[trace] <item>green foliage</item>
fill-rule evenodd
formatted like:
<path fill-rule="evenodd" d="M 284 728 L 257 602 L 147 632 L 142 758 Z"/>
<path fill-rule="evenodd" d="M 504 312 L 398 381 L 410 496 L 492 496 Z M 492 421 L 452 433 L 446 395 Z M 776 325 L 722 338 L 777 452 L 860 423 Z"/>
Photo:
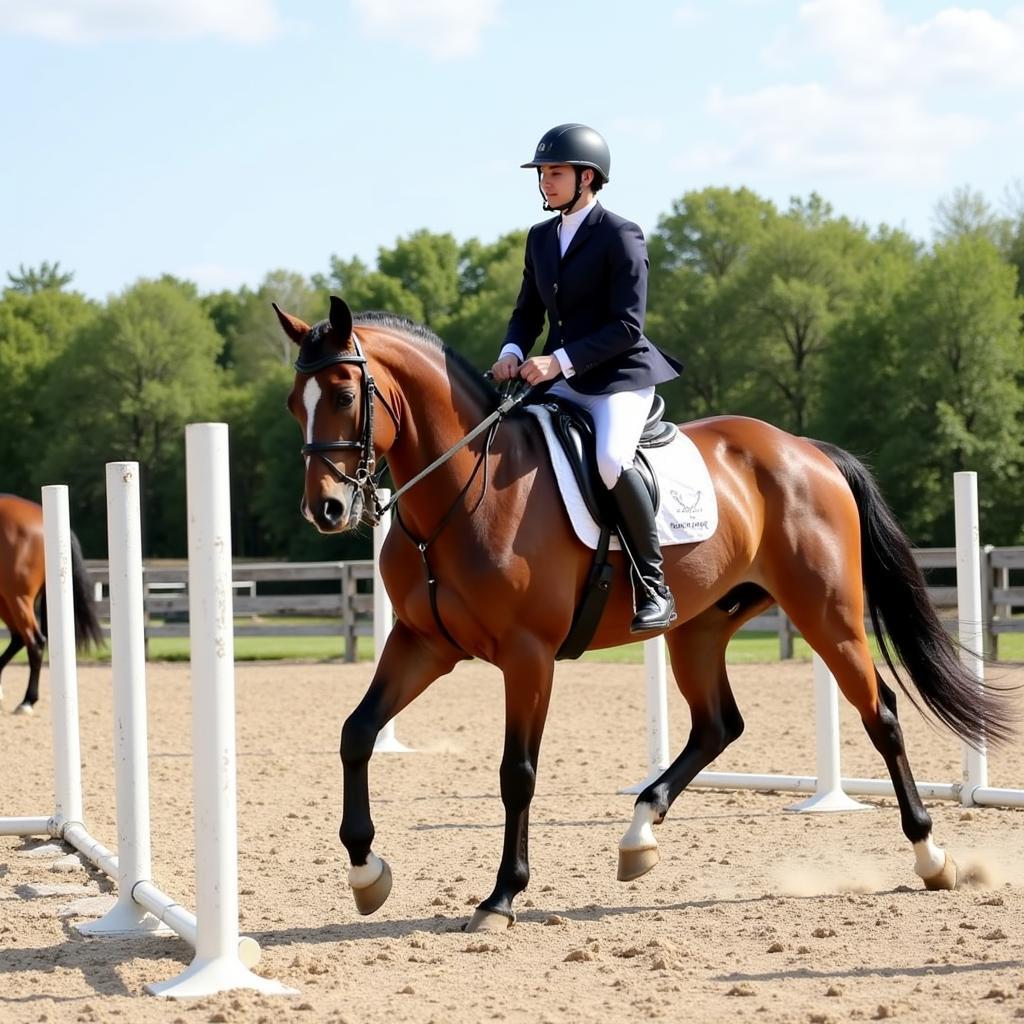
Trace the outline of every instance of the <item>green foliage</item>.
<path fill-rule="evenodd" d="M 42 291 L 51 290 L 59 291 L 71 283 L 74 277 L 74 272 L 61 272 L 59 260 L 53 263 L 45 261 L 38 268 L 26 267 L 19 263 L 18 273 L 8 272 L 7 276 L 11 290 L 24 294 L 33 295 Z"/>
<path fill-rule="evenodd" d="M 76 490 L 76 504 L 91 513 L 78 531 L 87 552 L 105 549 L 104 508 L 102 464 L 108 461 L 139 461 L 141 473 L 145 541 L 150 554 L 180 553 L 184 549 L 183 428 L 188 422 L 213 419 L 219 414 L 220 372 L 216 360 L 223 343 L 197 301 L 173 281 L 142 281 L 109 302 L 104 310 L 74 335 L 59 364 L 53 367 L 44 390 L 45 419 L 42 424 L 48 443 L 37 470 L 48 481 L 65 481 Z"/>
<path fill-rule="evenodd" d="M 952 537 L 951 473 L 964 468 L 979 471 L 987 543 L 1024 542 L 1021 426 L 1024 419 L 1021 272 L 1024 261 L 1024 188 L 1002 215 L 969 188 L 955 191 L 936 211 L 936 243 L 930 248 L 884 225 L 875 233 L 834 213 L 819 194 L 792 200 L 784 212 L 747 189 L 710 188 L 686 193 L 674 203 L 649 240 L 651 267 L 646 333 L 687 364 L 682 377 L 662 389 L 673 418 L 742 412 L 840 444 L 870 461 L 895 512 L 917 543 L 948 543 Z M 311 559 L 370 556 L 370 534 L 323 538 L 298 515 L 303 479 L 299 431 L 283 404 L 293 379 L 294 347 L 281 331 L 270 302 L 311 323 L 326 317 L 328 295 L 341 294 L 355 310 L 383 310 L 426 324 L 482 370 L 493 363 L 521 282 L 525 232 L 511 232 L 490 243 L 420 229 L 380 249 L 374 265 L 334 254 L 326 271 L 309 278 L 283 269 L 269 273 L 258 286 L 200 296 L 194 284 L 169 277 L 141 282 L 101 306 L 63 290 L 72 278 L 53 263 L 7 275 L 11 283 L 0 299 L 0 377 L 6 388 L 0 411 L 0 488 L 35 496 L 41 483 L 71 483 L 76 527 L 90 556 L 105 552 L 103 461 L 132 458 L 142 463 L 145 543 L 148 555 L 183 555 L 185 545 L 183 425 L 191 421 L 222 417 L 231 427 L 235 551 L 238 556 Z"/>

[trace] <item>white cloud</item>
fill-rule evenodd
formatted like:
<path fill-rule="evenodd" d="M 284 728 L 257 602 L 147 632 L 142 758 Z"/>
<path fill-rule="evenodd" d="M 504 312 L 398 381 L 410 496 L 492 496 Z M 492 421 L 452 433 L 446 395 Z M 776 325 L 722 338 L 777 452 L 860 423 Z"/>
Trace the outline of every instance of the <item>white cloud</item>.
<path fill-rule="evenodd" d="M 693 4 L 685 4 L 674 9 L 671 16 L 672 21 L 676 26 L 687 27 L 697 24 L 704 20 L 704 13 Z"/>
<path fill-rule="evenodd" d="M 987 130 L 985 123 L 956 114 L 930 114 L 911 96 L 843 96 L 818 84 L 770 87 L 746 95 L 730 96 L 717 89 L 709 99 L 709 115 L 729 128 L 730 143 L 688 152 L 675 163 L 680 169 L 694 171 L 775 172 L 783 176 L 796 174 L 916 183 L 940 180 L 952 156 L 982 139 Z"/>
<path fill-rule="evenodd" d="M 973 84 L 996 88 L 1010 88 L 1024 84 L 1024 7 L 1010 8 L 1002 18 L 986 10 L 948 7 L 919 22 L 908 22 L 888 13 L 882 0 L 813 0 L 800 8 L 801 33 L 786 45 L 805 45 L 835 60 L 840 76 L 857 85 L 882 89 Z"/>
<path fill-rule="evenodd" d="M 215 263 L 202 263 L 191 265 L 173 272 L 178 279 L 194 282 L 202 293 L 210 293 L 225 290 L 236 290 L 247 284 L 251 285 L 260 279 L 260 272 L 246 270 Z"/>
<path fill-rule="evenodd" d="M 480 49 L 482 32 L 497 21 L 501 0 L 352 0 L 363 31 L 374 37 L 396 39 L 440 59 L 458 58 L 472 55 Z"/>
<path fill-rule="evenodd" d="M 261 41 L 274 35 L 281 28 L 273 0 L 0 0 L 0 33 L 28 35 L 66 43 L 90 42 L 109 38 L 142 37 L 172 39 L 203 36 L 214 36 L 246 42 Z"/>

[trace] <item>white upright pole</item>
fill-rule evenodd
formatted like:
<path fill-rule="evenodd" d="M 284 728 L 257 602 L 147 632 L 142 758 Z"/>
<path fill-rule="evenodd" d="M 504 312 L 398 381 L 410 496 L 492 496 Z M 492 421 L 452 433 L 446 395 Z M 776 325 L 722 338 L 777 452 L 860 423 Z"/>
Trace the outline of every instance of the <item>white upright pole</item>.
<path fill-rule="evenodd" d="M 81 787 L 81 759 L 78 727 L 79 713 L 74 615 L 72 557 L 68 489 L 66 485 L 51 485 L 41 488 L 44 514 L 45 570 L 48 628 L 50 681 L 52 696 L 52 727 L 55 780 L 54 834 L 61 835 L 68 825 L 82 823 L 84 817 Z"/>
<path fill-rule="evenodd" d="M 238 957 L 237 824 L 231 523 L 227 424 L 201 423 L 186 427 L 186 458 L 188 525 L 190 648 L 192 688 L 193 787 L 196 859 L 196 954 L 190 966 L 175 978 L 148 988 L 160 996 L 199 997 L 234 988 L 255 989 L 268 994 L 289 994 L 291 990 L 251 972 Z"/>
<path fill-rule="evenodd" d="M 138 882 L 152 880 L 151 862 L 145 647 L 139 467 L 137 462 L 113 462 L 106 464 L 106 480 L 112 671 L 113 677 L 115 780 L 117 823 L 118 902 L 103 917 L 76 927 L 81 934 L 93 936 L 134 934 L 140 932 L 170 932 L 169 928 L 132 898 Z"/>
<path fill-rule="evenodd" d="M 382 513 L 379 524 L 373 529 L 373 552 L 374 566 L 373 589 L 373 624 L 375 664 L 379 665 L 382 653 L 393 622 L 393 609 L 380 573 L 380 555 L 391 525 L 391 514 L 389 509 Z M 395 717 L 386 723 L 378 734 L 374 746 L 374 752 L 391 752 L 395 753 L 408 752 L 410 749 L 398 740 L 396 734 Z M 382 506 L 389 500 L 391 493 L 390 489 L 380 489 L 377 494 Z"/>
<path fill-rule="evenodd" d="M 984 688 L 984 664 L 983 613 L 977 480 L 976 472 L 956 472 L 954 478 L 955 522 L 958 605 L 960 654 L 961 660 L 967 670 L 978 682 L 979 690 Z M 963 787 L 961 791 L 961 803 L 965 806 L 974 805 L 974 791 L 988 786 L 986 746 L 983 739 L 979 750 L 963 744 Z"/>
<path fill-rule="evenodd" d="M 826 665 L 818 655 L 814 654 L 813 663 L 816 715 L 816 760 L 817 770 L 815 795 L 786 808 L 786 810 L 804 812 L 833 812 L 870 809 L 869 805 L 863 804 L 847 796 L 842 787 L 839 742 L 839 714 L 837 685 Z"/>
<path fill-rule="evenodd" d="M 670 764 L 667 701 L 667 677 L 666 654 L 664 639 L 659 636 L 644 642 L 645 689 L 645 709 L 647 728 L 649 772 L 647 777 L 634 785 L 622 788 L 620 793 L 639 793 L 658 778 Z"/>

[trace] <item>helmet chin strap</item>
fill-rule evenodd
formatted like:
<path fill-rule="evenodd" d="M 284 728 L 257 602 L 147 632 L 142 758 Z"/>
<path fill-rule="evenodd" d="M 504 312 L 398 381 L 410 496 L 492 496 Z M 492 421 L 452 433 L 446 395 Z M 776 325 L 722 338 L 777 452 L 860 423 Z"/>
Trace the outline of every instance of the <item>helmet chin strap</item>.
<path fill-rule="evenodd" d="M 577 166 L 574 166 L 576 185 L 574 196 L 569 202 L 556 206 L 549 205 L 540 182 L 541 173 L 541 169 L 537 167 L 538 181 L 538 187 L 543 200 L 543 210 L 550 212 L 560 212 L 564 213 L 572 208 L 581 196 L 583 187 L 582 182 L 582 177 L 583 169 Z"/>

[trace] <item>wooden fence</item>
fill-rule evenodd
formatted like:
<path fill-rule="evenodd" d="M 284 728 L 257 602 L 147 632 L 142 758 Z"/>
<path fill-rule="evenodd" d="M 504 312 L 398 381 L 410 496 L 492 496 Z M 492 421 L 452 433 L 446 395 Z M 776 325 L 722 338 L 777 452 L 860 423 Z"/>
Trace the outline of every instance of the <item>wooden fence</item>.
<path fill-rule="evenodd" d="M 373 635 L 372 608 L 373 563 L 369 561 L 294 562 L 237 562 L 233 565 L 235 636 L 342 636 L 346 661 L 355 661 L 358 637 Z M 1004 633 L 1024 631 L 1024 618 L 1013 619 L 1013 608 L 1024 608 L 1024 547 L 1002 548 L 983 548 L 982 567 L 987 654 L 998 657 L 998 637 Z M 147 564 L 144 568 L 144 589 L 148 638 L 188 635 L 187 565 L 183 564 Z M 930 597 L 942 618 L 954 629 L 957 612 L 955 577 L 956 554 L 953 548 L 915 549 L 915 558 L 925 573 Z M 796 630 L 785 615 L 777 607 L 745 624 L 744 631 L 770 631 L 778 634 L 781 658 L 792 658 Z M 105 562 L 88 562 L 88 567 L 95 584 L 101 618 L 108 619 L 108 576 Z M 281 623 L 280 617 L 299 618 L 299 622 Z"/>

